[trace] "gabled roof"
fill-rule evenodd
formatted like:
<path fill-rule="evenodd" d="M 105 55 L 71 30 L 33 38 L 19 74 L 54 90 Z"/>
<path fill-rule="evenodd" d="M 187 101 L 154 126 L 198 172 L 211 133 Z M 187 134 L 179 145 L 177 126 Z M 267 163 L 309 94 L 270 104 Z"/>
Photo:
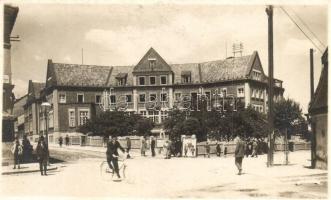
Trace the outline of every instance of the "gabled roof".
<path fill-rule="evenodd" d="M 29 99 L 33 98 L 35 99 L 39 99 L 40 97 L 40 95 L 41 89 L 42 91 L 45 86 L 45 83 L 37 82 L 30 80 L 29 79 L 28 94 Z"/>
<path fill-rule="evenodd" d="M 318 85 L 314 94 L 313 100 L 312 101 L 310 105 L 309 112 L 312 113 L 327 113 L 328 102 L 328 63 L 327 59 L 328 55 L 328 50 L 327 48 L 322 57 L 322 63 L 324 64 L 318 84 Z"/>
<path fill-rule="evenodd" d="M 132 74 L 133 66 L 110 66 L 88 65 L 73 64 L 59 63 L 53 63 L 51 60 L 48 64 L 48 76 L 47 78 L 49 82 L 48 87 L 49 85 L 60 86 L 71 86 L 94 87 L 108 87 L 116 84 L 116 76 L 120 73 L 128 73 L 128 85 L 132 84 Z"/>
<path fill-rule="evenodd" d="M 171 68 L 163 58 L 152 48 L 151 47 L 139 62 L 134 68 L 133 72 L 135 73 L 138 72 L 152 72 L 150 71 L 157 72 L 171 72 Z M 154 60 L 155 62 L 155 66 L 153 67 L 150 66 L 150 60 Z"/>
<path fill-rule="evenodd" d="M 16 100 L 15 99 L 13 110 L 13 114 L 16 118 L 17 117 L 21 115 L 24 114 L 24 105 L 26 104 L 28 95 L 24 95 L 24 96 Z"/>
<path fill-rule="evenodd" d="M 181 83 L 181 74 L 186 74 L 189 70 L 191 73 L 192 83 L 199 83 L 200 81 L 204 83 L 210 82 L 214 82 L 228 80 L 233 80 L 242 79 L 246 78 L 249 74 L 251 70 L 254 59 L 259 56 L 255 51 L 252 55 L 237 57 L 233 58 L 233 57 L 223 60 L 219 60 L 199 63 L 181 64 L 172 64 L 171 67 L 175 75 L 175 83 Z"/>

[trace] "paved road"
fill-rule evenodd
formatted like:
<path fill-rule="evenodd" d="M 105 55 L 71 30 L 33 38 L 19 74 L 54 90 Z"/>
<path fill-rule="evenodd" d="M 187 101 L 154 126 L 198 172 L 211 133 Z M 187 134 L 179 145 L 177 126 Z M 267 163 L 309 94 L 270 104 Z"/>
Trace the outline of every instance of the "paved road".
<path fill-rule="evenodd" d="M 47 177 L 43 177 L 38 174 L 28 174 L 3 177 L 1 181 L 3 185 L 1 194 L 8 195 L 13 194 L 35 196 L 43 195 L 60 196 L 78 196 L 82 197 L 93 196 L 140 197 L 148 197 L 203 198 L 207 197 L 216 198 L 243 197 L 263 197 L 314 198 L 327 198 L 327 171 L 304 168 L 308 163 L 310 151 L 301 151 L 290 154 L 290 166 L 277 166 L 270 168 L 266 168 L 266 156 L 260 156 L 256 158 L 244 158 L 244 175 L 238 177 L 234 164 L 234 158 L 230 156 L 226 158 L 213 157 L 209 159 L 201 157 L 197 158 L 175 158 L 167 160 L 161 158 L 139 157 L 128 160 L 127 178 L 120 182 L 113 182 L 109 176 L 100 176 L 99 165 L 104 159 L 104 152 L 79 152 L 60 149 L 51 153 L 55 155 L 69 158 L 70 162 L 57 163 L 59 169 Z M 275 158 L 275 163 L 281 163 L 284 155 L 278 153 Z"/>

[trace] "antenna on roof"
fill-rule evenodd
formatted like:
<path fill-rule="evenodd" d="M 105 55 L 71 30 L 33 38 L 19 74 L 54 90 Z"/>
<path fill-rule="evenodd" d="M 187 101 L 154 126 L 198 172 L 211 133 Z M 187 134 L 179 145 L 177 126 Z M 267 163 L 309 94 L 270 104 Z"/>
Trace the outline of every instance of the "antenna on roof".
<path fill-rule="evenodd" d="M 84 54 L 83 49 L 82 47 L 81 52 L 82 62 L 82 66 L 83 64 Z"/>
<path fill-rule="evenodd" d="M 233 56 L 236 57 L 236 54 L 239 53 L 242 58 L 243 47 L 243 43 L 241 42 L 239 43 L 234 43 L 232 47 L 233 52 Z"/>

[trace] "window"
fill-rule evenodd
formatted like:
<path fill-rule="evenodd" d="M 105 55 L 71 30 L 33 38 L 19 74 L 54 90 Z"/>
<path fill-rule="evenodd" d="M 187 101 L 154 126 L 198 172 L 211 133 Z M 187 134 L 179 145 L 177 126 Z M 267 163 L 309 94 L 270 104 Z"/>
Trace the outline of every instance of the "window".
<path fill-rule="evenodd" d="M 157 100 L 157 95 L 154 93 L 150 93 L 149 96 L 149 101 L 152 102 Z"/>
<path fill-rule="evenodd" d="M 261 80 L 261 71 L 257 70 L 253 70 L 253 79 L 256 80 Z"/>
<path fill-rule="evenodd" d="M 160 80 L 161 85 L 166 85 L 167 83 L 167 76 L 162 76 L 160 77 L 161 81 Z"/>
<path fill-rule="evenodd" d="M 96 95 L 95 98 L 95 103 L 97 104 L 101 104 L 101 95 Z"/>
<path fill-rule="evenodd" d="M 116 96 L 115 95 L 111 95 L 110 98 L 111 104 L 116 104 Z"/>
<path fill-rule="evenodd" d="M 139 77 L 139 85 L 145 85 L 145 77 Z"/>
<path fill-rule="evenodd" d="M 128 103 L 132 103 L 132 95 L 126 95 L 126 102 Z"/>
<path fill-rule="evenodd" d="M 211 92 L 207 91 L 209 92 L 205 92 L 207 104 L 207 110 L 209 110 L 210 112 L 211 108 Z"/>
<path fill-rule="evenodd" d="M 155 76 L 151 76 L 149 77 L 150 81 L 150 85 L 155 85 L 156 83 L 156 77 Z"/>
<path fill-rule="evenodd" d="M 154 58 L 150 58 L 149 61 L 150 68 L 153 70 L 154 67 L 155 69 L 156 63 L 156 59 Z"/>
<path fill-rule="evenodd" d="M 167 93 L 162 93 L 160 94 L 161 98 L 161 102 L 167 102 Z"/>
<path fill-rule="evenodd" d="M 126 78 L 121 78 L 117 79 L 118 81 L 118 86 L 122 86 L 126 85 Z"/>
<path fill-rule="evenodd" d="M 181 93 L 175 93 L 175 101 L 177 102 L 181 101 Z"/>
<path fill-rule="evenodd" d="M 161 122 L 163 122 L 168 116 L 168 115 L 167 111 L 161 111 Z"/>
<path fill-rule="evenodd" d="M 84 94 L 77 94 L 77 102 L 79 103 L 83 103 L 84 101 Z"/>
<path fill-rule="evenodd" d="M 244 88 L 240 87 L 241 88 L 237 88 L 237 96 L 240 97 L 244 97 Z"/>
<path fill-rule="evenodd" d="M 54 126 L 54 117 L 53 110 L 51 110 L 50 112 L 49 110 L 48 119 L 48 126 L 49 128 L 53 128 Z"/>
<path fill-rule="evenodd" d="M 79 125 L 84 125 L 87 121 L 89 118 L 89 109 L 80 109 L 79 112 Z"/>
<path fill-rule="evenodd" d="M 145 102 L 145 94 L 139 94 L 139 102 L 143 102 L 141 103 Z"/>
<path fill-rule="evenodd" d="M 147 112 L 145 111 L 140 111 L 140 115 L 142 115 L 145 119 L 147 116 Z"/>
<path fill-rule="evenodd" d="M 59 103 L 66 103 L 66 95 L 64 94 L 59 94 Z"/>
<path fill-rule="evenodd" d="M 158 123 L 159 123 L 159 111 L 148 111 L 148 118 L 152 120 L 153 122 Z"/>
<path fill-rule="evenodd" d="M 68 112 L 69 126 L 70 127 L 75 127 L 75 110 L 73 109 L 69 109 Z"/>

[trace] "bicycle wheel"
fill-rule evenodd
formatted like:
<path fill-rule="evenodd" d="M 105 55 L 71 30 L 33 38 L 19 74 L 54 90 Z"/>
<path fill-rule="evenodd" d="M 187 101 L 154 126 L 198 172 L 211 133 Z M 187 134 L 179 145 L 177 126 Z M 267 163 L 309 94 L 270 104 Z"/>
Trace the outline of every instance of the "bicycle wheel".
<path fill-rule="evenodd" d="M 108 163 L 107 161 L 103 161 L 100 165 L 100 175 L 103 177 L 107 176 L 107 175 L 111 177 L 112 176 L 111 172 L 112 173 L 110 169 L 109 168 Z"/>

